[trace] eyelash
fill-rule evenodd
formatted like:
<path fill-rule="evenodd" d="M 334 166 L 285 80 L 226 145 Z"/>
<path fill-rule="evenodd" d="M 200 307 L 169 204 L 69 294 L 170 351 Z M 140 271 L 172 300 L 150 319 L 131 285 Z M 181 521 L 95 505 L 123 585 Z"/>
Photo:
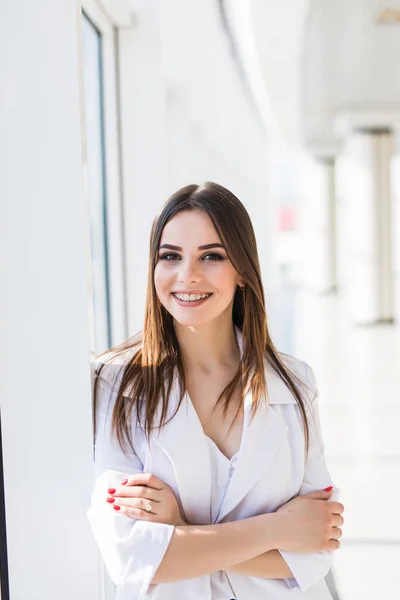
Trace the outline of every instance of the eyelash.
<path fill-rule="evenodd" d="M 209 253 L 203 256 L 204 259 L 206 256 L 210 256 L 215 257 L 217 257 L 212 260 L 222 261 L 225 260 L 225 257 L 217 253 Z M 167 253 L 162 255 L 158 258 L 161 260 L 165 260 L 168 262 L 173 262 L 165 257 L 171 256 L 180 258 L 178 257 L 180 256 L 174 253 Z"/>

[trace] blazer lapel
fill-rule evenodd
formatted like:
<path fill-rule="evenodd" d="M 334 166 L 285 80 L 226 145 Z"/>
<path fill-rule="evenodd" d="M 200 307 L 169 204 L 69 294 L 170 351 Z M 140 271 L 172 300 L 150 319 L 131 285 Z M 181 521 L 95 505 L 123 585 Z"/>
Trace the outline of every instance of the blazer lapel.
<path fill-rule="evenodd" d="M 208 448 L 202 427 L 192 403 L 185 394 L 181 405 L 178 411 L 171 421 L 164 426 L 155 436 L 154 440 L 165 452 L 173 464 L 181 501 L 188 522 L 201 525 L 211 523 L 211 493 L 212 479 Z M 179 398 L 179 384 L 176 377 L 171 393 L 167 420 L 171 417 L 176 408 Z"/>
<path fill-rule="evenodd" d="M 244 421 L 241 445 L 235 469 L 233 473 L 218 516 L 218 522 L 222 521 L 241 501 L 264 474 L 272 467 L 274 459 L 287 435 L 288 427 L 284 419 L 274 407 L 274 405 L 285 403 L 295 404 L 296 400 L 274 369 L 265 360 L 266 377 L 269 401 L 267 405 L 264 401 L 259 407 L 252 421 L 251 420 L 252 395 L 249 391 L 244 398 Z"/>

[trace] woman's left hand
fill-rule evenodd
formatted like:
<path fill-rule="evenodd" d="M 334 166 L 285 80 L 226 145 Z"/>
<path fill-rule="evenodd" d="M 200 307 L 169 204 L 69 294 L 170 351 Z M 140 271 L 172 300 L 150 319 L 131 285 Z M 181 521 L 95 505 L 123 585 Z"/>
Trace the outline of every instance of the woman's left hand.
<path fill-rule="evenodd" d="M 172 489 L 156 476 L 150 473 L 140 473 L 127 477 L 127 483 L 116 488 L 110 488 L 108 491 L 109 495 L 106 501 L 110 503 L 110 509 L 114 510 L 118 510 L 118 512 L 136 520 L 143 520 L 174 525 L 187 525 L 181 514 L 176 497 Z M 113 507 L 119 505 L 119 510 Z"/>

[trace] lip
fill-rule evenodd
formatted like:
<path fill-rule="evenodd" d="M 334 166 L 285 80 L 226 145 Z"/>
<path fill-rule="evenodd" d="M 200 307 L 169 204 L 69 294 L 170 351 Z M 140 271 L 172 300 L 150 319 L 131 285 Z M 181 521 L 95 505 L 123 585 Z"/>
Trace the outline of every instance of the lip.
<path fill-rule="evenodd" d="M 211 292 L 205 291 L 199 291 L 195 290 L 189 291 L 177 290 L 175 290 L 170 293 L 172 294 L 178 294 L 176 293 L 183 294 L 189 294 L 187 295 L 194 294 L 201 294 L 199 295 L 206 294 L 211 294 Z"/>

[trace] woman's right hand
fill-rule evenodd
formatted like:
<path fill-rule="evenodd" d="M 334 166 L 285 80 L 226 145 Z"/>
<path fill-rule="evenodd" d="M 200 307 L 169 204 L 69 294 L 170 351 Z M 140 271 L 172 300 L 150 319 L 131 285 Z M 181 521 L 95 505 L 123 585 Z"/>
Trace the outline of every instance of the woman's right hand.
<path fill-rule="evenodd" d="M 329 550 L 335 550 L 341 548 L 338 539 L 343 535 L 340 527 L 344 522 L 342 515 L 344 508 L 343 504 L 336 502 L 327 502 L 332 494 L 332 490 L 328 492 L 321 490 L 296 497 L 278 508 L 276 512 L 285 517 L 282 526 L 282 541 L 279 548 L 292 553 L 305 554 Z"/>

